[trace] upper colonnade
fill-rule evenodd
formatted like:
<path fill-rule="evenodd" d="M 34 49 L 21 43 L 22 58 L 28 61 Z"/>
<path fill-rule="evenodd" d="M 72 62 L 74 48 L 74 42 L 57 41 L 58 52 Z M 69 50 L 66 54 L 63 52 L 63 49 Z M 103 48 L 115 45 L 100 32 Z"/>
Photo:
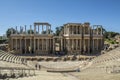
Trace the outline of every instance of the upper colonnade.
<path fill-rule="evenodd" d="M 37 31 L 39 35 L 41 33 L 42 34 L 44 30 L 44 27 L 46 27 L 46 31 L 45 29 L 46 33 L 47 34 L 51 34 L 51 24 L 44 22 L 45 23 L 41 22 L 35 22 L 34 25 L 34 32 L 36 35 L 36 31 Z M 40 32 L 40 27 L 42 27 L 42 30 Z M 37 29 L 38 29 L 39 30 L 37 30 Z"/>
<path fill-rule="evenodd" d="M 29 29 L 28 28 L 25 24 L 25 26 L 20 26 L 19 30 L 17 25 L 15 29 L 16 31 L 16 33 L 13 32 L 13 30 L 11 30 L 11 34 L 28 34 L 27 30 L 28 31 L 29 30 L 29 34 L 51 34 L 51 24 L 50 24 L 46 22 L 35 22 L 33 27 L 31 24 L 29 27 Z M 33 29 L 32 30 L 32 28 L 33 28 Z"/>
<path fill-rule="evenodd" d="M 72 35 L 78 34 L 91 35 L 89 34 L 93 33 L 93 35 L 101 35 L 102 37 L 103 33 L 102 28 L 103 30 L 102 25 L 94 25 L 91 27 L 89 22 L 87 22 L 83 24 L 79 23 L 70 23 L 64 24 L 64 30 L 63 31 L 64 35 L 69 35 L 73 34 Z"/>

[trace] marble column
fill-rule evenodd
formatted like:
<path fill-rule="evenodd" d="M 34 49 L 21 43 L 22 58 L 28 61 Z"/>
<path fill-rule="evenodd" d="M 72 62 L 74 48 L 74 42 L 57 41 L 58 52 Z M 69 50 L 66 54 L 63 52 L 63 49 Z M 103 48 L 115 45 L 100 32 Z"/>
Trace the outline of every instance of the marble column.
<path fill-rule="evenodd" d="M 88 55 L 90 52 L 90 39 L 88 39 Z"/>
<path fill-rule="evenodd" d="M 67 26 L 65 26 L 65 34 L 67 34 L 68 30 L 67 31 Z"/>
<path fill-rule="evenodd" d="M 36 52 L 36 42 L 35 41 L 36 39 L 34 37 L 34 54 L 36 54 L 35 50 Z"/>
<path fill-rule="evenodd" d="M 17 42 L 17 37 L 16 40 L 16 51 L 18 47 Z"/>
<path fill-rule="evenodd" d="M 94 25 L 92 31 L 93 29 L 93 36 L 94 34 Z"/>
<path fill-rule="evenodd" d="M 26 45 L 26 37 L 25 40 L 25 55 L 26 53 L 26 48 L 27 50 Z"/>
<path fill-rule="evenodd" d="M 30 34 L 32 34 L 32 25 L 30 25 Z"/>
<path fill-rule="evenodd" d="M 46 38 L 46 51 L 48 50 L 47 46 L 48 48 L 48 43 Z"/>
<path fill-rule="evenodd" d="M 63 51 L 63 39 L 61 37 L 61 51 Z"/>
<path fill-rule="evenodd" d="M 78 35 L 79 28 L 80 27 L 76 26 L 77 30 L 76 32 L 77 32 Z"/>
<path fill-rule="evenodd" d="M 53 37 L 53 53 L 55 50 L 55 39 Z"/>
<path fill-rule="evenodd" d="M 13 33 L 13 28 L 12 26 L 11 33 L 12 35 Z"/>
<path fill-rule="evenodd" d="M 38 43 L 37 41 L 37 48 L 39 52 L 39 38 L 37 39 Z"/>
<path fill-rule="evenodd" d="M 68 30 L 68 36 L 70 33 L 70 28 L 71 27 L 67 26 Z"/>
<path fill-rule="evenodd" d="M 64 37 L 63 39 L 63 52 L 64 50 Z"/>
<path fill-rule="evenodd" d="M 34 34 L 36 34 L 36 25 L 34 25 Z"/>
<path fill-rule="evenodd" d="M 84 53 L 86 50 L 86 45 L 87 47 L 86 43 L 86 39 L 84 39 Z"/>
<path fill-rule="evenodd" d="M 81 48 L 82 44 L 82 40 L 80 38 L 80 51 L 82 50 L 82 46 Z"/>
<path fill-rule="evenodd" d="M 42 27 L 42 34 L 44 30 L 43 24 Z"/>
<path fill-rule="evenodd" d="M 51 33 L 51 24 L 50 26 L 50 35 Z"/>
<path fill-rule="evenodd" d="M 99 30 L 97 25 L 97 35 L 99 35 Z"/>
<path fill-rule="evenodd" d="M 68 53 L 69 55 L 70 47 L 70 39 L 68 39 Z"/>
<path fill-rule="evenodd" d="M 76 40 L 75 38 L 76 42 L 76 49 L 77 51 L 78 43 L 77 38 Z"/>
<path fill-rule="evenodd" d="M 72 36 L 74 33 L 74 27 L 72 26 L 71 25 L 72 29 Z"/>
<path fill-rule="evenodd" d="M 98 46 L 99 40 L 97 37 L 97 49 L 98 51 Z"/>
<path fill-rule="evenodd" d="M 38 35 L 39 33 L 39 24 L 38 26 Z"/>
<path fill-rule="evenodd" d="M 11 38 L 11 48 L 13 51 L 13 38 Z"/>
<path fill-rule="evenodd" d="M 101 37 L 103 34 L 103 30 L 101 25 Z"/>
<path fill-rule="evenodd" d="M 17 33 L 17 25 L 16 27 L 16 35 Z"/>
<path fill-rule="evenodd" d="M 101 41 L 101 49 L 102 51 L 102 46 L 103 42 L 102 44 L 102 38 Z"/>
<path fill-rule="evenodd" d="M 48 34 L 48 27 L 50 26 L 46 26 L 46 34 Z"/>
<path fill-rule="evenodd" d="M 20 39 L 20 53 L 22 51 L 22 47 L 21 38 Z"/>
<path fill-rule="evenodd" d="M 94 46 L 95 42 L 94 41 L 96 39 L 91 40 L 93 41 L 93 46 L 92 49 L 93 51 L 91 52 L 94 52 Z"/>
<path fill-rule="evenodd" d="M 49 52 L 51 49 L 50 40 L 52 39 L 48 39 L 48 48 Z"/>
<path fill-rule="evenodd" d="M 64 35 L 65 33 L 65 25 L 64 27 Z"/>
<path fill-rule="evenodd" d="M 86 27 L 84 26 L 83 30 L 84 28 L 84 33 L 86 36 Z"/>
<path fill-rule="evenodd" d="M 80 24 L 79 28 L 81 36 L 82 34 L 82 26 Z"/>
<path fill-rule="evenodd" d="M 77 34 L 77 26 L 75 26 L 75 34 Z"/>
<path fill-rule="evenodd" d="M 26 24 L 25 26 L 25 35 L 26 33 Z"/>
<path fill-rule="evenodd" d="M 42 52 L 43 50 L 43 39 L 41 39 L 42 45 Z"/>
<path fill-rule="evenodd" d="M 88 27 L 88 35 L 90 35 L 90 27 Z"/>
<path fill-rule="evenodd" d="M 31 49 L 32 51 L 32 39 L 30 37 L 30 49 L 31 47 L 30 54 L 32 53 Z"/>

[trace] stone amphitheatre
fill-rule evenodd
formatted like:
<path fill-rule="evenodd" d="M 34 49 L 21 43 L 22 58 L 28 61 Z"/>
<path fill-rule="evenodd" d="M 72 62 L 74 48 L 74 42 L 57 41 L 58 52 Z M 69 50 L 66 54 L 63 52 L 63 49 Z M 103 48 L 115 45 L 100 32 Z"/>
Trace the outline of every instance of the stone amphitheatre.
<path fill-rule="evenodd" d="M 4 44 L 4 45 L 9 47 L 9 50 L 6 51 L 1 48 L 0 53 L 0 80 L 120 80 L 120 46 L 119 44 L 110 46 L 106 48 L 104 44 L 104 40 L 103 36 L 102 27 L 101 25 L 94 25 L 94 28 L 90 27 L 90 23 L 87 23 L 89 22 L 83 24 L 79 23 L 68 23 L 63 26 L 63 28 L 58 36 L 53 35 L 49 30 L 51 29 L 51 25 L 49 23 L 45 23 L 35 22 L 34 25 L 34 29 L 32 34 L 32 26 L 30 26 L 30 33 L 29 35 L 26 31 L 26 25 L 24 30 L 21 26 L 19 33 L 11 31 L 12 34 L 9 38 L 9 44 Z M 44 35 L 43 33 L 46 28 L 46 33 L 45 31 Z M 4 46 L 2 45 L 1 43 L 0 47 Z M 17 28 L 16 26 L 16 31 L 18 31 Z M 42 27 L 44 26 L 47 28 Z"/>

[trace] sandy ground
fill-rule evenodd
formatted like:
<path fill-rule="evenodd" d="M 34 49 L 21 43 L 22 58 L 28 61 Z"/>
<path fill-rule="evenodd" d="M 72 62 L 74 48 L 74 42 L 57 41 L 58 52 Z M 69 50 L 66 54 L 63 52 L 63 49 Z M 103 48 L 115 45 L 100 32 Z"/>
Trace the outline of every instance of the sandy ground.
<path fill-rule="evenodd" d="M 120 80 L 120 74 L 112 74 L 106 73 L 102 72 L 104 73 L 100 72 L 101 73 L 97 72 L 93 71 L 94 72 L 79 72 L 65 73 L 55 73 L 43 71 L 36 71 L 36 76 L 26 77 L 15 79 L 8 79 L 11 80 Z"/>
<path fill-rule="evenodd" d="M 66 73 L 55 73 L 43 71 L 36 71 L 36 76 L 26 77 L 15 79 L 8 79 L 11 80 L 80 80 L 78 79 L 77 78 Z"/>
<path fill-rule="evenodd" d="M 72 73 L 72 74 L 81 80 L 120 80 L 120 74 L 110 74 L 106 73 L 108 74 L 104 73 L 78 73 L 80 74 L 76 73 Z"/>

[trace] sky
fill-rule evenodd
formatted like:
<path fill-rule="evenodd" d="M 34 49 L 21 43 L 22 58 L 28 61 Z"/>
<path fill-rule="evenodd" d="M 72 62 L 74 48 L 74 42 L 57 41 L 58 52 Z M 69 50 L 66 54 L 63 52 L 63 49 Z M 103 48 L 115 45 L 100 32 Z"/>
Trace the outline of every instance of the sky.
<path fill-rule="evenodd" d="M 54 30 L 55 32 L 55 28 L 62 25 L 70 22 L 75 23 L 79 23 L 90 22 L 91 26 L 94 25 L 101 25 L 108 31 L 113 31 L 118 32 L 120 33 L 120 12 L 120 0 L 0 0 L 0 35 L 1 35 L 5 34 L 7 29 L 13 27 L 15 28 L 16 26 L 20 27 L 21 26 L 27 25 L 28 28 L 30 26 L 28 25 L 33 25 L 34 22 L 47 22 L 51 24 L 53 32 Z"/>

